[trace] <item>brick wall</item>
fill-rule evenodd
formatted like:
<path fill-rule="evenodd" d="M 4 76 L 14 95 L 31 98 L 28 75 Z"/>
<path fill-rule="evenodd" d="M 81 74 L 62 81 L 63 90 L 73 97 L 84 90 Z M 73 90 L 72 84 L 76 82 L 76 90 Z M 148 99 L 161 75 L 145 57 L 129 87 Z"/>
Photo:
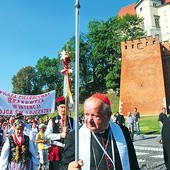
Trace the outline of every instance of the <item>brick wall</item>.
<path fill-rule="evenodd" d="M 142 115 L 147 115 L 156 114 L 160 113 L 162 108 L 166 103 L 170 103 L 168 99 L 170 98 L 166 93 L 170 94 L 168 92 L 170 85 L 170 74 L 169 41 L 164 44 L 160 43 L 158 36 L 154 37 L 149 37 L 121 43 L 122 57 L 121 73 L 120 94 L 120 111 L 126 116 L 128 111 L 133 112 L 135 106 Z M 164 99 L 166 95 L 166 100 Z"/>
<path fill-rule="evenodd" d="M 163 73 L 165 84 L 165 91 L 166 97 L 167 107 L 169 107 L 170 105 L 170 43 L 168 42 L 165 42 L 161 43 L 161 51 L 162 55 L 163 69 Z"/>

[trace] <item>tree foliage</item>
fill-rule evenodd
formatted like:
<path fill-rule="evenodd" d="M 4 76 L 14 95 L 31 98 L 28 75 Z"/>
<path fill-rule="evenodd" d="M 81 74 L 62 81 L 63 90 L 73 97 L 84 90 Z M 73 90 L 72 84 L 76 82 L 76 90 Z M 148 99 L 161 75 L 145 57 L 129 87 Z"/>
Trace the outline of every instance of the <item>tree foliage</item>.
<path fill-rule="evenodd" d="M 44 56 L 44 57 L 39 59 L 37 62 L 36 66 L 35 66 L 37 70 L 38 76 L 38 78 L 40 82 L 40 84 L 42 91 L 46 92 L 47 91 L 55 90 L 57 91 L 57 95 L 61 95 L 62 93 L 62 84 L 63 78 L 60 72 L 60 60 L 58 57 L 57 59 L 55 58 L 49 59 L 48 57 Z"/>
<path fill-rule="evenodd" d="M 26 66 L 28 67 L 23 68 L 18 72 L 16 76 L 13 76 L 12 80 L 13 88 L 12 92 L 17 94 L 32 95 L 38 94 L 42 92 L 40 86 L 39 87 L 39 82 L 36 69 L 34 68 L 36 67 Z"/>
<path fill-rule="evenodd" d="M 105 22 L 103 21 L 91 21 L 89 24 L 89 31 L 87 37 L 88 37 L 91 48 L 92 48 L 90 58 L 91 63 L 93 72 L 93 84 L 96 88 L 96 90 L 101 91 L 105 91 L 109 89 L 111 89 L 115 90 L 119 89 L 120 83 L 120 79 L 121 57 L 121 41 L 124 41 L 136 38 L 138 38 L 145 35 L 145 34 L 142 27 L 142 22 L 143 20 L 136 16 L 132 15 L 127 15 L 123 17 L 114 17 Z"/>
<path fill-rule="evenodd" d="M 143 20 L 137 16 L 131 15 L 127 15 L 123 17 L 114 17 L 110 18 L 106 21 L 96 21 L 96 20 L 89 22 L 88 31 L 86 35 L 81 33 L 79 40 L 79 68 L 80 100 L 83 100 L 92 93 L 97 92 L 105 92 L 110 89 L 116 90 L 119 89 L 120 83 L 121 56 L 121 41 L 126 41 L 145 36 L 145 33 L 142 28 Z M 63 95 L 63 76 L 60 72 L 62 68 L 59 54 L 58 57 L 50 59 L 45 56 L 37 61 L 35 68 L 30 69 L 26 68 L 19 71 L 17 75 L 13 77 L 13 91 L 23 94 L 31 94 L 35 93 L 48 91 L 52 90 L 56 90 L 57 95 Z M 62 51 L 63 49 L 70 53 L 71 57 L 71 66 L 73 70 L 72 79 L 72 89 L 74 95 L 75 75 L 75 35 L 70 40 L 63 45 Z M 33 73 L 30 75 L 28 74 Z"/>

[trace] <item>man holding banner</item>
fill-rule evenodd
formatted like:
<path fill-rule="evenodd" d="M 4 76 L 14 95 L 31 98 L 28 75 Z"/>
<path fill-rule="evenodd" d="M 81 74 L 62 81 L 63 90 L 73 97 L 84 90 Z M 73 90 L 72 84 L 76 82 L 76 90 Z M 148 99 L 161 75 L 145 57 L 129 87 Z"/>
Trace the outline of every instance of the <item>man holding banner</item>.
<path fill-rule="evenodd" d="M 47 127 L 45 132 L 45 136 L 50 140 L 51 140 L 51 145 L 49 149 L 49 168 L 50 170 L 59 169 L 59 164 L 61 159 L 61 155 L 63 151 L 65 145 L 64 143 L 67 136 L 67 133 L 72 130 L 73 130 L 74 126 L 74 121 L 72 117 L 67 116 L 67 105 L 66 98 L 65 98 L 62 96 L 61 96 L 56 99 L 56 105 L 58 114 L 57 116 L 50 119 L 47 125 Z"/>

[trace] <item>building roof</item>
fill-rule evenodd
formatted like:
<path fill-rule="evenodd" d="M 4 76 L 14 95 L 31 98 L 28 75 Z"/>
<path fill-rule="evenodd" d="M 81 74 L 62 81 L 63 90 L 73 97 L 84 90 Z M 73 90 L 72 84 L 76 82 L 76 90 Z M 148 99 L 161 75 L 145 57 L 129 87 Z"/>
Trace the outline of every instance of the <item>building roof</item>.
<path fill-rule="evenodd" d="M 131 4 L 120 9 L 118 13 L 118 16 L 122 17 L 123 16 L 127 14 L 129 14 L 136 15 L 136 11 L 135 8 L 136 4 L 134 3 L 135 4 Z"/>

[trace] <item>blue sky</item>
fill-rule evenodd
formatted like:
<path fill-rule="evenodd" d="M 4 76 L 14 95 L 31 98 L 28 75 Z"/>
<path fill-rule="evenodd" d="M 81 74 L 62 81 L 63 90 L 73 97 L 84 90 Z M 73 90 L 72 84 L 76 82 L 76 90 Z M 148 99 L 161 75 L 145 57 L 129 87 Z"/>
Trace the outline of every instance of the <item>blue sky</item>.
<path fill-rule="evenodd" d="M 44 56 L 51 58 L 57 57 L 57 51 L 61 50 L 62 46 L 73 36 L 75 35 L 75 6 L 76 0 L 6 0 L 4 1 L 0 1 L 0 81 L 0 90 L 3 90 L 7 92 L 12 92 L 12 85 L 11 80 L 13 76 L 17 74 L 19 70 L 27 66 L 35 66 L 38 60 Z M 96 20 L 108 20 L 111 16 L 116 16 L 118 12 L 121 8 L 125 6 L 136 2 L 136 0 L 122 0 L 118 1 L 114 0 L 80 0 L 80 4 L 81 6 L 80 10 L 79 23 L 80 27 L 79 28 L 80 32 L 86 33 L 89 21 Z"/>

